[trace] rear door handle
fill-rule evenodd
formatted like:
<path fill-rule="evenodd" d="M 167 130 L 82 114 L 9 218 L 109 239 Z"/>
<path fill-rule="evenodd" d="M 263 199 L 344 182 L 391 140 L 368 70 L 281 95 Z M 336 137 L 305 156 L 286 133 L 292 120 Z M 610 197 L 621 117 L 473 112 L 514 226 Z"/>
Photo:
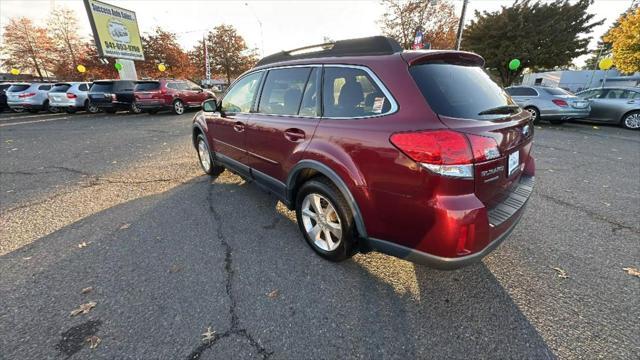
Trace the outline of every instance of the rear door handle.
<path fill-rule="evenodd" d="M 241 122 L 236 122 L 233 127 L 236 132 L 243 132 L 245 129 L 245 127 L 243 123 Z"/>
<path fill-rule="evenodd" d="M 288 140 L 293 142 L 297 142 L 305 139 L 305 133 L 301 129 L 293 128 L 289 128 L 284 131 L 284 137 Z"/>

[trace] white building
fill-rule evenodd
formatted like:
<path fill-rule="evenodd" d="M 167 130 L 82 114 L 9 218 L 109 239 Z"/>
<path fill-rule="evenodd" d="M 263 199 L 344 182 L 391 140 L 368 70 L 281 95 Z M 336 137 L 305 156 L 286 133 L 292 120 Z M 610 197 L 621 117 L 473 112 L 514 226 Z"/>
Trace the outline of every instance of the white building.
<path fill-rule="evenodd" d="M 529 85 L 554 86 L 566 89 L 572 92 L 576 92 L 585 89 L 604 86 L 603 84 L 607 86 L 640 86 L 640 72 L 629 76 L 622 76 L 615 68 L 608 71 L 598 70 L 582 70 L 578 71 L 568 70 L 524 74 L 522 85 Z"/>

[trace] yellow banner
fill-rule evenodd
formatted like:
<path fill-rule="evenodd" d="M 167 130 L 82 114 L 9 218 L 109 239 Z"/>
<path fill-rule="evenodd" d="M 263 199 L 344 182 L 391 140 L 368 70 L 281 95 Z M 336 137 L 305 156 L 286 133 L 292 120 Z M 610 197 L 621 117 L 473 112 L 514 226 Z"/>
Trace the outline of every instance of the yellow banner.
<path fill-rule="evenodd" d="M 124 59 L 139 60 L 144 60 L 144 56 L 135 12 L 94 0 L 84 0 L 98 50 L 99 54 L 104 57 L 112 57 Z"/>

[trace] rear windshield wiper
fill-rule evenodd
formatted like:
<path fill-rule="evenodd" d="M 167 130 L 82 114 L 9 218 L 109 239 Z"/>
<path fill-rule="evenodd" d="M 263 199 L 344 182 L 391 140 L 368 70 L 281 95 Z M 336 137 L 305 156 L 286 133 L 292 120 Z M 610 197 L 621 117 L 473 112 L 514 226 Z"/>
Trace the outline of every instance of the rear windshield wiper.
<path fill-rule="evenodd" d="M 514 104 L 515 105 L 505 105 L 492 108 L 479 112 L 478 115 L 483 115 L 502 114 L 509 114 L 516 113 L 520 108 L 519 106 Z"/>

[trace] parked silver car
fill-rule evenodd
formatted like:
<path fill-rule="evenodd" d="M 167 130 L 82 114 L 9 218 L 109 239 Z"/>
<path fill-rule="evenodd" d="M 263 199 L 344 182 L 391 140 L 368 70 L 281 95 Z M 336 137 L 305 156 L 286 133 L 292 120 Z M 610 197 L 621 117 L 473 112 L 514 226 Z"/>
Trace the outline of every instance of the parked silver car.
<path fill-rule="evenodd" d="M 65 82 L 63 83 L 56 83 L 51 89 L 48 94 L 49 103 L 50 105 L 64 110 L 69 113 L 74 113 L 79 110 L 85 110 L 91 113 L 95 113 L 99 111 L 96 105 L 91 104 L 88 98 L 88 92 L 91 85 L 90 83 L 82 82 Z"/>
<path fill-rule="evenodd" d="M 531 86 L 513 86 L 505 89 L 506 91 L 518 105 L 532 114 L 535 124 L 542 120 L 547 120 L 553 124 L 560 124 L 569 119 L 577 119 L 586 117 L 590 114 L 589 102 L 573 95 L 565 90 L 557 87 Z"/>
<path fill-rule="evenodd" d="M 57 108 L 49 106 L 48 92 L 54 84 L 48 83 L 15 83 L 10 87 L 8 88 L 6 93 L 8 106 L 12 109 L 17 110 L 28 110 L 29 112 L 36 113 L 41 110 L 47 111 L 56 112 Z"/>
<path fill-rule="evenodd" d="M 591 111 L 589 117 L 590 120 L 619 124 L 624 127 L 631 129 L 640 129 L 640 88 L 636 87 L 605 87 L 603 88 L 595 88 L 586 90 L 578 93 L 577 96 L 590 102 Z"/>

